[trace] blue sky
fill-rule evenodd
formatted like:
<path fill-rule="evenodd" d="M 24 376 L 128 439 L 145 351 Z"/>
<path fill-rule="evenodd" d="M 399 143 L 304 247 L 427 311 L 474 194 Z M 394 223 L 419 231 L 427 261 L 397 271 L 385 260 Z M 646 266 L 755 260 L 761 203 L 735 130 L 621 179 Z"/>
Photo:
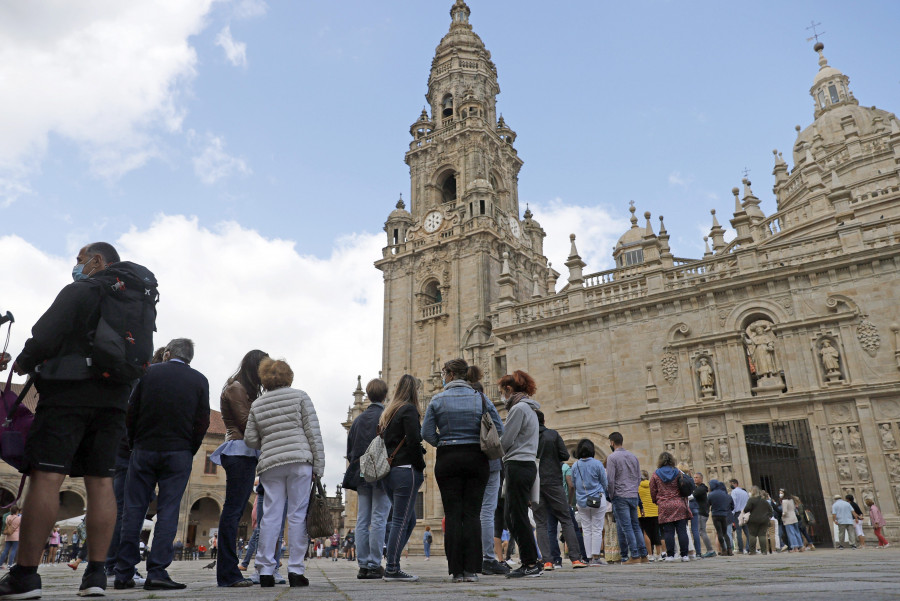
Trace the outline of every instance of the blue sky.
<path fill-rule="evenodd" d="M 383 223 L 401 191 L 408 200 L 407 131 L 422 109 L 433 50 L 449 27 L 451 0 L 358 1 L 160 0 L 137 3 L 103 0 L 72 3 L 38 0 L 0 4 L 0 251 L 6 262 L 0 274 L 0 309 L 17 315 L 9 352 L 18 353 L 30 327 L 68 278 L 76 251 L 89 240 L 113 241 L 125 257 L 150 265 L 160 280 L 159 344 L 180 335 L 197 341 L 196 365 L 217 389 L 249 348 L 261 348 L 289 360 L 319 409 L 330 457 L 342 456 L 342 428 L 358 373 L 364 382 L 380 369 L 382 278 L 372 265 L 384 244 Z M 819 66 L 805 27 L 819 21 L 830 64 L 846 73 L 860 104 L 900 110 L 900 64 L 896 59 L 900 4 L 893 2 L 730 2 L 470 0 L 471 22 L 494 57 L 501 89 L 497 107 L 518 135 L 516 145 L 523 162 L 518 194 L 548 231 L 545 253 L 561 272 L 572 231 L 591 272 L 611 268 L 611 247 L 628 226 L 628 200 L 634 200 L 640 213 L 664 214 L 675 255 L 699 257 L 714 207 L 723 226 L 732 213 L 731 187 L 739 185 L 745 166 L 766 214 L 774 212 L 771 150 L 780 149 L 790 165 L 796 125 L 809 126 L 814 112 L 808 89 Z M 341 462 L 329 462 L 328 482 L 340 479 Z"/>

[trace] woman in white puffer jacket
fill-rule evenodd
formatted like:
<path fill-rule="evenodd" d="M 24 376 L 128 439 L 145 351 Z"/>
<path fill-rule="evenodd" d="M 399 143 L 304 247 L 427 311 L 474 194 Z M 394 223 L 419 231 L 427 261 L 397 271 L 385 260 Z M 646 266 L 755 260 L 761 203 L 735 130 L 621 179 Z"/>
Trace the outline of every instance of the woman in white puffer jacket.
<path fill-rule="evenodd" d="M 309 581 L 304 575 L 305 568 L 303 560 L 308 542 L 306 515 L 313 474 L 322 477 L 325 464 L 323 444 L 316 412 L 308 395 L 304 392 L 290 387 L 293 380 L 293 373 L 287 362 L 265 358 L 260 362 L 259 373 L 261 382 L 266 392 L 252 404 L 243 440 L 250 448 L 261 449 L 257 470 L 265 494 L 256 563 L 262 587 L 274 587 L 274 573 L 277 567 L 275 552 L 284 505 L 286 500 L 290 552 L 288 571 L 290 587 L 307 586 Z"/>

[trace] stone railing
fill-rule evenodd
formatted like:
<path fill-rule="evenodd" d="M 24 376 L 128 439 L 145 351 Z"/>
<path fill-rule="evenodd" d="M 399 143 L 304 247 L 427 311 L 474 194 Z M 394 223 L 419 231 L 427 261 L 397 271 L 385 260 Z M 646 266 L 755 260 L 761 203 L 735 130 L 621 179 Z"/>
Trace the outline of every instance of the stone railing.
<path fill-rule="evenodd" d="M 791 265 L 799 265 L 814 260 L 829 258 L 843 254 L 839 240 L 832 235 L 824 235 L 801 241 L 795 241 L 777 246 L 757 250 L 758 265 L 760 270 L 766 270 Z"/>
<path fill-rule="evenodd" d="M 684 288 L 707 282 L 731 278 L 739 273 L 735 260 L 729 257 L 713 257 L 713 258 L 697 261 L 665 270 L 665 289 L 671 290 Z"/>
<path fill-rule="evenodd" d="M 568 298 L 564 296 L 560 297 L 556 296 L 527 303 L 515 307 L 515 323 L 519 324 L 528 322 L 566 314 L 569 312 L 569 303 Z"/>
<path fill-rule="evenodd" d="M 426 319 L 442 315 L 444 312 L 444 306 L 442 302 L 424 306 L 421 310 L 421 319 Z"/>
<path fill-rule="evenodd" d="M 644 278 L 633 277 L 632 279 L 620 281 L 616 281 L 606 285 L 589 288 L 585 290 L 585 303 L 588 307 L 605 305 L 631 299 L 639 298 L 647 295 L 647 286 Z"/>

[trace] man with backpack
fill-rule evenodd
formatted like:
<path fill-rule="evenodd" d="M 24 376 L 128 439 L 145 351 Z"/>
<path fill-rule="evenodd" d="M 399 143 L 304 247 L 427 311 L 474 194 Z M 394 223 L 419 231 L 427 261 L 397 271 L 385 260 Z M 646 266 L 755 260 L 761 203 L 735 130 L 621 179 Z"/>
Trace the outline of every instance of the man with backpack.
<path fill-rule="evenodd" d="M 32 334 L 12 367 L 17 374 L 32 374 L 41 400 L 25 445 L 24 473 L 31 478 L 24 504 L 17 564 L 0 580 L 0 599 L 32 599 L 41 597 L 41 578 L 37 571 L 45 542 L 58 515 L 60 486 L 67 475 L 84 478 L 87 497 L 87 537 L 91 542 L 87 564 L 78 595 L 102 595 L 106 587 L 104 563 L 117 513 L 112 482 L 117 447 L 125 431 L 125 411 L 131 387 L 152 354 L 152 333 L 155 328 L 156 281 L 151 272 L 136 264 L 121 261 L 113 245 L 99 241 L 80 249 L 72 275 L 74 282 L 64 287 L 50 307 L 33 326 Z"/>

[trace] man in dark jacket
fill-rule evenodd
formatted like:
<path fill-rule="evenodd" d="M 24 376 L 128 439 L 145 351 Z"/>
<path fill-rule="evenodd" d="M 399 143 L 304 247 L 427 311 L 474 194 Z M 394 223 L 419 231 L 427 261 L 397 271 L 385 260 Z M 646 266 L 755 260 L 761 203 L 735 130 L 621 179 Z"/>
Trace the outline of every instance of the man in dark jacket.
<path fill-rule="evenodd" d="M 720 554 L 729 556 L 733 555 L 732 547 L 727 536 L 727 526 L 732 517 L 734 508 L 734 502 L 731 496 L 726 490 L 724 483 L 714 479 L 710 481 L 710 491 L 708 495 L 710 510 L 720 546 Z"/>
<path fill-rule="evenodd" d="M 31 336 L 13 365 L 13 370 L 20 375 L 35 374 L 35 384 L 41 399 L 25 447 L 25 464 L 21 471 L 29 475 L 29 490 L 24 502 L 17 562 L 0 581 L 0 598 L 29 598 L 29 593 L 40 594 L 41 578 L 37 571 L 45 543 L 57 518 L 60 486 L 66 476 L 83 477 L 87 494 L 87 538 L 91 541 L 87 565 L 80 589 L 80 594 L 102 594 L 106 586 L 103 564 L 116 516 L 112 482 L 116 451 L 125 429 L 125 409 L 131 387 L 129 383 L 109 382 L 93 375 L 86 362 L 100 316 L 101 280 L 106 269 L 121 260 L 114 247 L 106 242 L 88 244 L 79 251 L 72 274 L 74 282 L 64 287 L 49 308 L 33 326 Z"/>
<path fill-rule="evenodd" d="M 186 585 L 172 581 L 166 570 L 173 560 L 173 542 L 177 530 L 179 509 L 184 491 L 190 476 L 193 459 L 210 424 L 209 385 L 206 377 L 189 366 L 194 354 L 193 341 L 181 338 L 168 342 L 162 363 L 151 366 L 134 390 L 127 412 L 128 437 L 132 451 L 125 488 L 125 498 L 119 551 L 116 564 L 115 589 L 134 588 L 134 569 L 140 558 L 140 533 L 154 490 L 158 485 L 157 514 L 153 545 L 147 560 L 146 590 L 164 590 L 183 589 Z"/>
<path fill-rule="evenodd" d="M 539 433 L 537 457 L 540 461 L 539 475 L 540 479 L 540 504 L 532 507 L 535 523 L 537 541 L 544 563 L 544 570 L 553 570 L 552 555 L 547 527 L 548 512 L 552 514 L 562 526 L 562 532 L 568 548 L 568 554 L 574 568 L 587 567 L 587 564 L 582 557 L 570 513 L 562 478 L 561 463 L 569 459 L 570 455 L 561 437 L 557 431 L 547 428 L 544 423 L 544 415 L 539 409 L 536 413 L 539 425 Z"/>
<path fill-rule="evenodd" d="M 382 379 L 373 379 L 367 385 L 366 389 L 369 405 L 363 413 L 356 417 L 349 431 L 347 442 L 348 476 L 345 480 L 345 485 L 355 482 L 358 498 L 356 537 L 358 571 L 357 579 L 381 579 L 383 575 L 381 561 L 385 538 L 387 518 L 391 508 L 391 499 L 384 487 L 383 481 L 368 483 L 359 476 L 360 469 L 359 460 L 375 437 L 379 420 L 384 409 L 384 401 L 388 391 L 387 385 Z"/>
<path fill-rule="evenodd" d="M 690 497 L 690 508 L 693 515 L 691 523 L 693 539 L 695 547 L 696 557 L 714 557 L 716 554 L 706 532 L 706 528 L 709 515 L 708 488 L 703 482 L 703 477 L 702 473 L 698 472 L 694 474 L 695 489 Z M 705 543 L 707 550 L 707 554 L 701 555 L 701 539 Z"/>

